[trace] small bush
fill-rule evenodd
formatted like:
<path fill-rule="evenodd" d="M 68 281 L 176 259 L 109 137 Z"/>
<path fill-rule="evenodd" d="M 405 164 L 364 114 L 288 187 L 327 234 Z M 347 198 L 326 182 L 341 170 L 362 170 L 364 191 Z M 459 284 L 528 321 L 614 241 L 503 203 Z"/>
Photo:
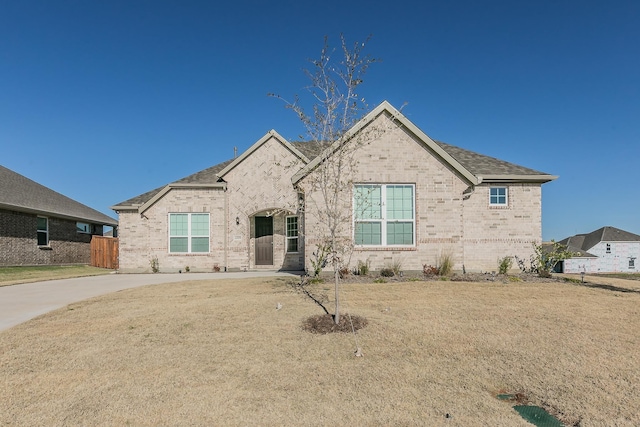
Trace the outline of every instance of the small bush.
<path fill-rule="evenodd" d="M 374 281 L 374 283 L 387 283 L 387 282 L 384 278 L 380 277 L 381 278 L 376 278 Z"/>
<path fill-rule="evenodd" d="M 385 264 L 385 268 L 390 269 L 392 270 L 395 275 L 399 275 L 402 270 L 402 261 L 397 259 L 398 260 L 395 260 Z"/>
<path fill-rule="evenodd" d="M 519 277 L 515 276 L 509 276 L 509 281 L 512 282 L 519 282 L 522 280 Z"/>
<path fill-rule="evenodd" d="M 426 276 L 434 276 L 439 274 L 439 272 L 438 268 L 430 265 L 424 264 L 423 267 L 423 274 Z"/>
<path fill-rule="evenodd" d="M 390 268 L 382 268 L 380 272 L 380 276 L 385 277 L 392 277 L 395 275 L 394 271 Z"/>
<path fill-rule="evenodd" d="M 357 266 L 353 273 L 356 275 L 360 275 L 365 276 L 369 274 L 370 268 L 370 262 L 369 260 L 365 261 L 364 262 L 359 260 L 357 263 Z"/>
<path fill-rule="evenodd" d="M 441 253 L 437 261 L 437 266 L 439 275 L 443 276 L 447 276 L 451 274 L 453 269 L 453 258 L 452 254 L 448 253 Z"/>
<path fill-rule="evenodd" d="M 159 271 L 159 262 L 157 256 L 150 258 L 150 266 L 153 273 L 158 273 Z"/>
<path fill-rule="evenodd" d="M 498 259 L 498 272 L 503 275 L 507 273 L 511 268 L 513 264 L 513 258 L 510 256 L 506 256 Z"/>
<path fill-rule="evenodd" d="M 339 271 L 339 275 L 341 279 L 346 278 L 344 277 L 349 276 L 350 272 L 349 268 L 347 267 L 341 267 Z"/>

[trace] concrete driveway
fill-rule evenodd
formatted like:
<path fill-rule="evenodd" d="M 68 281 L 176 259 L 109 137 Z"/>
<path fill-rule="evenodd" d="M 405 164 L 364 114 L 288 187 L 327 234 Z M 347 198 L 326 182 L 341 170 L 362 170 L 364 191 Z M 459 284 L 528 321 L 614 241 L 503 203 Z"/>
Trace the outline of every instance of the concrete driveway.
<path fill-rule="evenodd" d="M 125 289 L 148 285 L 195 280 L 213 280 L 242 278 L 283 276 L 298 277 L 298 274 L 282 272 L 240 272 L 234 273 L 221 273 L 156 274 L 114 274 L 38 282 L 0 287 L 0 331 L 4 330 L 40 315 L 65 306 L 71 303 L 97 296 Z"/>

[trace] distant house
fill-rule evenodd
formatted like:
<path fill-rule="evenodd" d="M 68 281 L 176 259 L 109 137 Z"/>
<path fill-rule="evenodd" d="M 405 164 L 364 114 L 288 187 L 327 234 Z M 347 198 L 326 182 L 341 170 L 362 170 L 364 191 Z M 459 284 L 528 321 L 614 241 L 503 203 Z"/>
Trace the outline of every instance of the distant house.
<path fill-rule="evenodd" d="M 358 262 L 368 262 L 373 270 L 392 262 L 400 263 L 405 270 L 422 270 L 424 264 L 435 265 L 442 254 L 451 254 L 455 269 L 471 271 L 496 271 L 499 257 L 516 255 L 527 258 L 532 254 L 532 244 L 541 242 L 541 186 L 557 177 L 433 140 L 387 102 L 383 102 L 359 122 L 349 133 L 353 138 L 329 146 L 320 154 L 312 149 L 316 144 L 287 141 L 275 131 L 270 131 L 240 156 L 112 206 L 119 215 L 120 267 L 121 271 L 149 271 L 151 260 L 157 260 L 161 271 L 177 271 L 189 266 L 192 271 L 267 269 L 308 270 L 322 240 L 319 203 L 320 191 L 313 183 L 314 174 L 320 173 L 320 164 L 333 156 L 339 143 L 353 144 L 358 163 L 352 181 L 350 201 L 339 202 L 346 222 L 342 238 L 352 243 L 351 268 Z M 363 135 L 364 143 L 353 142 L 356 135 Z M 370 129 L 386 129 L 378 135 Z"/>
<path fill-rule="evenodd" d="M 566 273 L 578 273 L 582 272 L 589 273 L 632 272 L 640 271 L 638 260 L 640 256 L 640 236 L 611 226 L 606 226 L 587 234 L 579 234 L 563 239 L 557 243 L 567 246 L 568 250 L 575 253 L 574 257 L 566 260 L 558 266 L 558 271 Z"/>
<path fill-rule="evenodd" d="M 110 217 L 54 191 L 0 165 L 0 266 L 86 264 L 90 262 L 90 243 L 93 235 L 102 235 L 104 226 L 117 227 L 117 221 Z"/>

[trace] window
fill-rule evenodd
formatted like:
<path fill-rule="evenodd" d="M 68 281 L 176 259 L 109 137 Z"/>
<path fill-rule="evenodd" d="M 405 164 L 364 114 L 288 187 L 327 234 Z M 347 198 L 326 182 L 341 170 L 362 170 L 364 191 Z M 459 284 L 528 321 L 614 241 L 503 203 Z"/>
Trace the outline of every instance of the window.
<path fill-rule="evenodd" d="M 37 217 L 37 246 L 48 246 L 49 242 L 48 229 L 48 218 L 44 217 Z"/>
<path fill-rule="evenodd" d="M 293 253 L 298 252 L 298 217 L 292 216 L 287 216 L 286 219 L 286 251 L 289 253 Z"/>
<path fill-rule="evenodd" d="M 169 253 L 205 253 L 209 252 L 209 214 L 183 213 L 185 214 L 169 214 Z"/>
<path fill-rule="evenodd" d="M 507 187 L 490 187 L 490 206 L 507 206 Z"/>
<path fill-rule="evenodd" d="M 609 254 L 611 253 L 611 244 L 606 244 L 606 253 Z"/>
<path fill-rule="evenodd" d="M 374 184 L 372 185 L 356 185 L 354 191 L 354 239 L 356 245 L 374 246 L 413 245 L 415 232 L 415 207 L 414 184 L 392 185 Z"/>
<path fill-rule="evenodd" d="M 77 222 L 76 224 L 76 228 L 77 232 L 91 234 L 92 230 L 92 229 L 91 225 L 87 223 Z"/>
<path fill-rule="evenodd" d="M 628 268 L 631 269 L 635 269 L 635 258 L 631 257 L 629 259 L 629 263 Z"/>

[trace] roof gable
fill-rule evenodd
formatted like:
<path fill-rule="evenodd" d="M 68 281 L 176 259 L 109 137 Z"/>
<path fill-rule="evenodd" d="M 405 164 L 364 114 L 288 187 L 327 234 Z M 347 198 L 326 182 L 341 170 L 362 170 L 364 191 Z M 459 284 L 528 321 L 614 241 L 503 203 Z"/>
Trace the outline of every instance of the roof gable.
<path fill-rule="evenodd" d="M 345 134 L 344 138 L 334 142 L 293 177 L 293 184 L 297 183 L 338 150 L 342 144 L 347 143 L 382 114 L 388 115 L 398 126 L 403 128 L 413 135 L 416 139 L 470 183 L 476 185 L 485 182 L 538 182 L 543 183 L 556 179 L 556 176 L 551 175 L 521 166 L 433 140 L 395 108 L 388 101 L 384 101 L 364 117 Z"/>
<path fill-rule="evenodd" d="M 81 220 L 104 225 L 117 226 L 116 220 L 96 210 L 59 193 L 5 167 L 0 166 L 0 207 L 12 210 L 76 220 Z"/>
<path fill-rule="evenodd" d="M 578 248 L 583 251 L 588 251 L 601 242 L 640 242 L 640 235 L 632 233 L 610 226 L 606 226 L 586 234 L 580 234 L 563 239 L 559 243 L 572 247 Z"/>
<path fill-rule="evenodd" d="M 306 164 L 309 160 L 298 148 L 289 142 L 274 130 L 271 130 L 261 138 L 248 149 L 235 159 L 219 172 L 218 177 L 223 178 L 229 172 L 260 148 L 264 144 L 272 138 L 273 138 L 281 144 L 294 155 Z"/>

